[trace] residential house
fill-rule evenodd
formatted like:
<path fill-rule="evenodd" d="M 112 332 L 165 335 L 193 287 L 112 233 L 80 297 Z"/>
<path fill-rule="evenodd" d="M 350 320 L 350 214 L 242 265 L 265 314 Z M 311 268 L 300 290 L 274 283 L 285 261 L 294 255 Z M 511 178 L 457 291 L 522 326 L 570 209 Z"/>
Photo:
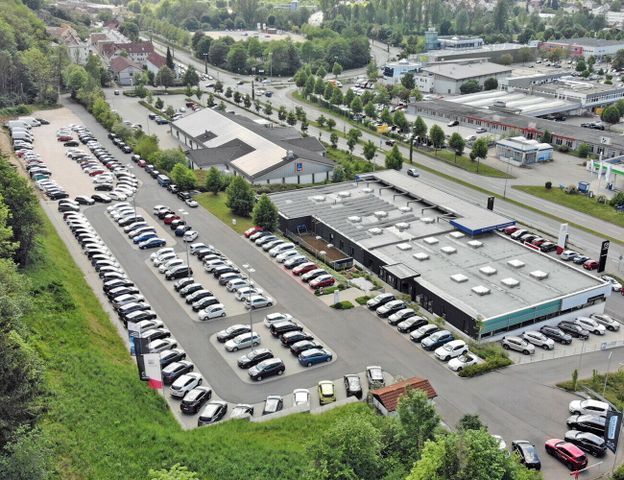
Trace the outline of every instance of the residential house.
<path fill-rule="evenodd" d="M 123 56 L 116 56 L 111 59 L 110 64 L 110 69 L 116 82 L 122 86 L 133 86 L 135 77 L 141 74 L 142 70 L 142 66 Z"/>

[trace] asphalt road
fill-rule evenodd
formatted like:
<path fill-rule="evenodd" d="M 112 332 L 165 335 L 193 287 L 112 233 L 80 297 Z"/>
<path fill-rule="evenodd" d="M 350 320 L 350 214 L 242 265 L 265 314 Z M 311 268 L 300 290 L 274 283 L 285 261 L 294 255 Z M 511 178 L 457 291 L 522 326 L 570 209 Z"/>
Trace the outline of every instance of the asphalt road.
<path fill-rule="evenodd" d="M 280 311 L 288 312 L 301 319 L 338 354 L 338 359 L 331 364 L 286 377 L 277 381 L 251 385 L 240 381 L 231 371 L 220 354 L 211 345 L 208 338 L 217 330 L 246 318 L 234 318 L 200 324 L 190 321 L 188 315 L 157 276 L 145 264 L 145 253 L 134 251 L 105 214 L 102 206 L 85 209 L 86 214 L 132 278 L 196 364 L 198 368 L 221 397 L 234 402 L 254 402 L 262 400 L 267 394 L 285 394 L 296 388 L 314 386 L 318 380 L 339 378 L 345 373 L 362 371 L 367 365 L 380 364 L 393 375 L 427 377 L 438 392 L 436 403 L 439 411 L 446 423 L 453 426 L 464 413 L 477 413 L 489 427 L 491 432 L 502 435 L 507 442 L 521 437 L 536 443 L 543 457 L 544 473 L 548 479 L 568 477 L 564 467 L 545 456 L 542 446 L 545 439 L 563 436 L 568 403 L 574 396 L 552 387 L 555 382 L 569 378 L 572 369 L 577 367 L 575 357 L 510 368 L 475 379 L 463 379 L 449 372 L 446 367 L 363 308 L 340 312 L 329 309 L 274 262 L 226 225 L 201 208 L 190 212 L 189 219 L 200 234 L 200 238 L 215 245 L 236 262 L 251 264 L 255 270 L 254 276 L 277 297 Z M 156 204 L 168 204 L 175 209 L 182 208 L 182 203 L 163 189 L 141 169 L 134 169 L 144 183 L 137 196 L 137 205 L 149 211 Z M 119 152 L 106 138 L 106 133 L 81 106 L 69 103 L 68 107 L 112 152 Z M 581 376 L 589 376 L 592 370 L 605 371 L 607 362 L 605 351 L 584 355 Z M 592 478 L 611 467 L 612 456 L 606 456 L 605 463 L 585 474 L 585 478 Z M 612 361 L 613 370 L 624 360 L 624 350 L 616 349 Z M 256 313 L 258 322 L 262 313 Z"/>

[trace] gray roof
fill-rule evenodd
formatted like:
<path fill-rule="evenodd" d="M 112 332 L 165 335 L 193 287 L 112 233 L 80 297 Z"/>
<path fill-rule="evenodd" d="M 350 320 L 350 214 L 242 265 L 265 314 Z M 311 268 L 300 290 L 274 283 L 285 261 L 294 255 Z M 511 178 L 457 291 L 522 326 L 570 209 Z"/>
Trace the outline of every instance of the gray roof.
<path fill-rule="evenodd" d="M 457 80 L 461 80 L 490 75 L 501 74 L 507 73 L 511 74 L 512 70 L 510 67 L 496 64 L 489 62 L 481 62 L 467 63 L 461 62 L 459 63 L 442 63 L 430 65 L 421 69 L 425 72 Z"/>
<path fill-rule="evenodd" d="M 597 38 L 585 37 L 578 38 L 562 39 L 554 40 L 550 40 L 546 43 L 558 44 L 571 45 L 577 45 L 593 47 L 602 47 L 607 46 L 622 45 L 624 48 L 624 41 L 620 40 L 609 40 Z"/>

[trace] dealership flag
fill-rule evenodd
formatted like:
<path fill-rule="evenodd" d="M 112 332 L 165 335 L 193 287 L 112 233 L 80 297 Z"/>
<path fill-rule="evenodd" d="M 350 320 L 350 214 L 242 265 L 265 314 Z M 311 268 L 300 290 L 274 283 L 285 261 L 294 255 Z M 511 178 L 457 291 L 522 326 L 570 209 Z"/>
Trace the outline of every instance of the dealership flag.
<path fill-rule="evenodd" d="M 143 359 L 145 367 L 145 372 L 148 379 L 148 386 L 153 389 L 162 389 L 163 385 L 161 367 L 160 358 L 160 354 L 156 353 L 149 353 L 143 355 Z"/>
<path fill-rule="evenodd" d="M 560 229 L 558 239 L 556 251 L 557 254 L 561 254 L 565 249 L 568 235 L 568 225 L 569 224 L 565 223 L 560 225 Z"/>
<path fill-rule="evenodd" d="M 622 413 L 615 410 L 610 409 L 607 413 L 605 433 L 605 437 L 604 438 L 608 449 L 615 453 L 617 448 L 619 437 L 622 420 Z"/>

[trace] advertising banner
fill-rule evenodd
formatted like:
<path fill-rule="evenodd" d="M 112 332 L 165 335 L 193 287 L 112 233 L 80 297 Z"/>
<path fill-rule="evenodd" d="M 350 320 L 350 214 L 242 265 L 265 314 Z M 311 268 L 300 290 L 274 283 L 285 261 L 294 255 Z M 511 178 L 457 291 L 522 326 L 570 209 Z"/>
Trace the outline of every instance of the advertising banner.
<path fill-rule="evenodd" d="M 560 225 L 559 235 L 558 238 L 556 252 L 557 254 L 561 254 L 565 249 L 567 241 L 568 233 L 568 225 L 569 224 L 565 223 Z"/>
<path fill-rule="evenodd" d="M 140 335 L 140 329 L 136 323 L 132 322 L 128 322 L 127 327 L 128 327 L 129 343 L 130 350 L 131 356 L 136 356 L 136 348 L 135 341 Z"/>
<path fill-rule="evenodd" d="M 615 410 L 609 410 L 607 414 L 606 421 L 605 436 L 604 438 L 608 449 L 615 453 L 617 448 L 621 426 L 622 420 L 622 413 Z"/>
<path fill-rule="evenodd" d="M 156 353 L 149 353 L 143 355 L 143 359 L 145 367 L 145 371 L 148 381 L 148 386 L 153 389 L 162 389 L 163 387 L 162 375 L 160 359 L 160 354 Z"/>
<path fill-rule="evenodd" d="M 603 272 L 606 268 L 606 264 L 610 242 L 606 240 L 602 242 L 601 247 L 599 261 L 599 265 L 597 271 L 599 273 Z"/>

